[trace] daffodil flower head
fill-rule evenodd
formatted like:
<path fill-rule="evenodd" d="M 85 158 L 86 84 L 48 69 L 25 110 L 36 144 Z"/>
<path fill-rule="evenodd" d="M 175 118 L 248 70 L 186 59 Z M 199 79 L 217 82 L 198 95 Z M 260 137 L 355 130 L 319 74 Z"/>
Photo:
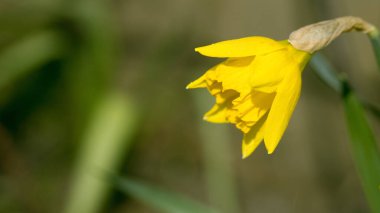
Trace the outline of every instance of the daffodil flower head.
<path fill-rule="evenodd" d="M 376 28 L 359 18 L 348 16 L 309 25 L 292 32 L 288 40 L 278 41 L 263 37 L 257 36 L 225 41 L 194 49 L 199 53 L 209 57 L 226 58 L 226 60 L 210 69 L 203 75 L 188 85 L 187 89 L 206 88 L 216 99 L 215 105 L 205 114 L 204 119 L 210 122 L 221 123 L 232 123 L 244 133 L 242 148 L 243 159 L 248 157 L 263 140 L 269 155 L 273 153 L 283 135 L 300 96 L 301 84 L 301 74 L 305 66 L 311 58 L 311 54 L 325 47 L 342 33 L 354 30 L 370 33 Z"/>
<path fill-rule="evenodd" d="M 220 42 L 215 44 L 194 49 L 205 56 L 223 58 L 227 58 L 225 61 L 213 67 L 198 79 L 190 83 L 187 87 L 188 89 L 199 88 L 207 88 L 210 93 L 216 98 L 216 104 L 205 114 L 204 119 L 210 122 L 221 123 L 232 123 L 244 133 L 242 148 L 243 158 L 249 156 L 263 140 L 266 148 L 269 154 L 273 152 L 277 146 L 288 124 L 300 95 L 301 83 L 301 72 L 310 58 L 311 54 L 296 49 L 287 41 L 277 41 L 263 37 L 256 36 Z"/>

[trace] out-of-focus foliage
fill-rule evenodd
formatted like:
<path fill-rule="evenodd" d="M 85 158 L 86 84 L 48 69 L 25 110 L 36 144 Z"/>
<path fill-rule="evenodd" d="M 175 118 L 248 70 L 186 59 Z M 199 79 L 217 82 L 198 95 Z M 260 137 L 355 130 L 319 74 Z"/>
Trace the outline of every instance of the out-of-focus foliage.
<path fill-rule="evenodd" d="M 261 146 L 253 156 L 243 161 L 240 155 L 240 134 L 231 127 L 216 129 L 210 124 L 204 124 L 198 111 L 206 111 L 211 104 L 201 93 L 194 95 L 185 90 L 186 84 L 197 77 L 206 69 L 217 62 L 197 56 L 192 49 L 212 42 L 253 35 L 261 35 L 285 40 L 290 32 L 300 26 L 321 20 L 349 14 L 360 16 L 380 27 L 379 2 L 366 0 L 360 2 L 351 0 L 324 1 L 257 1 L 239 0 L 235 1 L 135 0 L 124 1 L 88 0 L 69 1 L 57 0 L 1 0 L 0 5 L 0 212 L 46 212 L 69 211 L 70 200 L 78 192 L 82 173 L 95 177 L 80 165 L 102 165 L 105 173 L 120 174 L 133 177 L 185 196 L 222 211 L 226 205 L 243 212 L 366 212 L 368 208 L 350 155 L 340 99 L 306 69 L 303 75 L 303 93 L 288 129 L 275 155 L 268 156 Z M 338 68 L 345 71 L 361 98 L 375 105 L 380 102 L 378 73 L 369 42 L 360 35 L 348 35 L 332 44 L 325 52 Z M 103 182 L 87 193 L 90 204 L 100 199 L 93 212 L 157 212 L 158 210 L 112 188 L 112 183 L 99 177 Z M 227 192 L 231 192 L 236 200 L 226 204 Z M 379 136 L 379 122 L 373 121 L 375 135 Z M 90 154 L 92 148 L 101 154 Z M 92 157 L 83 160 L 86 155 Z"/>

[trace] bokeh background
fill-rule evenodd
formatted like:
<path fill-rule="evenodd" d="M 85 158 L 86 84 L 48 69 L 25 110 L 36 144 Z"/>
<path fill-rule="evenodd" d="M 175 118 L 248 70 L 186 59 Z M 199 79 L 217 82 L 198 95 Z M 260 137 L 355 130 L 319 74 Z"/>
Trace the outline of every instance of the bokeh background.
<path fill-rule="evenodd" d="M 149 203 L 147 193 L 138 196 L 130 187 L 126 189 L 95 173 L 100 171 L 143 182 L 148 185 L 205 205 L 222 212 L 369 212 L 351 156 L 340 98 L 317 77 L 308 66 L 304 72 L 302 95 L 284 137 L 273 155 L 267 155 L 264 146 L 260 146 L 249 159 L 241 160 L 241 133 L 231 125 L 217 125 L 204 122 L 201 115 L 212 106 L 213 98 L 201 90 L 185 91 L 186 85 L 220 60 L 203 57 L 193 52 L 195 47 L 219 41 L 254 35 L 261 35 L 280 40 L 287 38 L 292 31 L 304 25 L 331 18 L 348 15 L 358 16 L 380 27 L 380 1 L 374 0 L 290 0 L 286 1 L 228 0 L 80 0 L 74 1 L 52 0 L 0 0 L 0 212 L 166 212 Z M 351 33 L 342 36 L 323 51 L 338 70 L 345 73 L 362 100 L 380 106 L 380 78 L 369 41 L 362 33 Z M 380 137 L 380 122 L 367 113 L 375 134 Z"/>

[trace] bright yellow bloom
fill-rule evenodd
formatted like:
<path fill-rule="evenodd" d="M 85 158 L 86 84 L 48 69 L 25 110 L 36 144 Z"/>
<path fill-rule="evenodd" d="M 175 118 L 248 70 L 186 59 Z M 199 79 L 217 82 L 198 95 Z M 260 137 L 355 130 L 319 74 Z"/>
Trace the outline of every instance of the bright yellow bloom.
<path fill-rule="evenodd" d="M 215 66 L 209 70 L 202 76 L 188 85 L 187 89 L 200 88 L 207 88 L 210 93 L 216 98 L 216 104 L 205 114 L 204 119 L 210 122 L 221 123 L 232 123 L 244 133 L 242 148 L 243 159 L 249 156 L 263 140 L 269 155 L 273 152 L 278 144 L 288 124 L 300 95 L 301 83 L 301 73 L 304 67 L 310 58 L 311 54 L 306 52 L 295 49 L 288 41 L 276 41 L 268 38 L 256 36 L 226 41 L 194 49 L 201 54 L 210 57 L 227 58 L 225 61 Z"/>

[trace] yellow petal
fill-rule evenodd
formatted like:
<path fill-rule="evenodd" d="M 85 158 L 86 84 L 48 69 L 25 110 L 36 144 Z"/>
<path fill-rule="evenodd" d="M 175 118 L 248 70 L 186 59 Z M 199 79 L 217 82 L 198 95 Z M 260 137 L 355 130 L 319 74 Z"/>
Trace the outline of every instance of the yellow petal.
<path fill-rule="evenodd" d="M 233 90 L 226 90 L 217 94 L 215 94 L 216 102 L 218 104 L 226 104 L 227 107 L 231 107 L 232 105 L 232 101 L 239 96 L 239 95 L 240 94 Z"/>
<path fill-rule="evenodd" d="M 190 83 L 186 86 L 186 89 L 191 89 L 208 87 L 212 87 L 214 83 L 218 83 L 216 81 L 216 70 L 219 65 L 216 65 L 207 71 L 200 77 L 194 81 Z"/>
<path fill-rule="evenodd" d="M 269 113 L 268 118 L 266 123 L 267 127 L 265 130 L 264 142 L 269 155 L 274 151 L 278 144 L 288 124 L 295 107 L 300 95 L 301 83 L 301 71 L 298 66 L 291 66 L 287 68 L 290 70 L 278 89 Z"/>
<path fill-rule="evenodd" d="M 211 80 L 207 79 L 207 88 L 209 91 L 211 95 L 215 96 L 219 95 L 223 92 L 223 88 L 221 83 L 214 80 Z M 217 103 L 221 103 L 219 102 L 217 101 Z"/>
<path fill-rule="evenodd" d="M 247 133 L 250 131 L 252 126 L 253 126 L 254 122 L 247 122 L 239 120 L 236 123 L 235 121 L 236 125 L 234 125 L 244 133 L 246 134 Z"/>
<path fill-rule="evenodd" d="M 226 118 L 227 116 L 227 109 L 225 105 L 216 104 L 204 115 L 203 119 L 209 122 L 218 123 L 226 123 L 228 122 Z"/>
<path fill-rule="evenodd" d="M 286 68 L 290 61 L 292 63 L 291 53 L 286 49 L 278 51 L 267 54 L 268 55 L 257 56 L 253 62 L 251 67 L 252 71 L 250 78 L 250 86 L 256 90 L 268 93 L 274 92 L 286 74 Z"/>
<path fill-rule="evenodd" d="M 210 122 L 219 123 L 224 123 L 228 122 L 227 118 L 229 117 L 230 109 L 232 105 L 232 100 L 236 98 L 239 94 L 235 91 L 231 90 L 226 90 L 228 91 L 221 92 L 217 94 L 215 94 L 216 100 L 216 104 L 204 115 L 204 119 Z"/>
<path fill-rule="evenodd" d="M 231 109 L 235 111 L 234 115 L 237 119 L 228 119 L 230 122 L 235 124 L 237 128 L 246 133 L 250 130 L 253 125 L 267 113 L 273 101 L 274 96 L 273 92 L 272 94 L 263 93 L 258 91 L 252 91 L 244 97 L 241 96 L 233 100 L 232 103 L 233 105 Z"/>
<path fill-rule="evenodd" d="M 283 44 L 286 45 L 286 48 L 264 55 L 256 57 L 251 66 L 251 68 L 253 71 L 250 82 L 253 89 L 263 92 L 270 93 L 274 92 L 282 81 L 285 76 L 289 70 L 287 68 L 290 64 L 293 66 L 298 66 L 302 70 L 311 57 L 309 53 L 302 51 L 296 49 L 288 43 L 289 44 Z"/>
<path fill-rule="evenodd" d="M 251 93 L 242 99 L 239 98 L 232 101 L 234 110 L 235 109 L 237 109 L 242 120 L 247 121 L 251 121 L 255 122 L 257 121 L 268 111 L 272 104 L 274 97 L 275 93 L 265 93 L 253 90 Z"/>
<path fill-rule="evenodd" d="M 236 91 L 242 94 L 246 94 L 250 92 L 251 88 L 249 80 L 252 73 L 251 65 L 255 57 L 245 57 L 241 58 L 230 58 L 219 64 L 211 69 L 215 72 L 207 71 L 214 75 L 208 75 L 216 81 L 221 82 L 223 87 L 223 90 L 227 90 L 231 89 Z"/>
<path fill-rule="evenodd" d="M 207 87 L 206 79 L 205 74 L 203 75 L 194 81 L 190 83 L 186 86 L 186 89 L 190 89 L 201 88 Z"/>
<path fill-rule="evenodd" d="M 243 159 L 248 157 L 257 147 L 262 141 L 264 136 L 264 126 L 266 119 L 267 116 L 264 116 L 255 124 L 247 134 L 245 134 L 243 139 L 242 146 L 242 157 Z"/>
<path fill-rule="evenodd" d="M 249 37 L 231 40 L 224 41 L 213 44 L 206 46 L 196 48 L 195 51 L 196 51 L 203 55 L 211 57 L 219 57 L 223 58 L 232 57 L 244 57 L 264 54 L 284 48 L 284 43 L 280 42 L 264 37 L 256 36 L 252 36 L 254 37 Z"/>

